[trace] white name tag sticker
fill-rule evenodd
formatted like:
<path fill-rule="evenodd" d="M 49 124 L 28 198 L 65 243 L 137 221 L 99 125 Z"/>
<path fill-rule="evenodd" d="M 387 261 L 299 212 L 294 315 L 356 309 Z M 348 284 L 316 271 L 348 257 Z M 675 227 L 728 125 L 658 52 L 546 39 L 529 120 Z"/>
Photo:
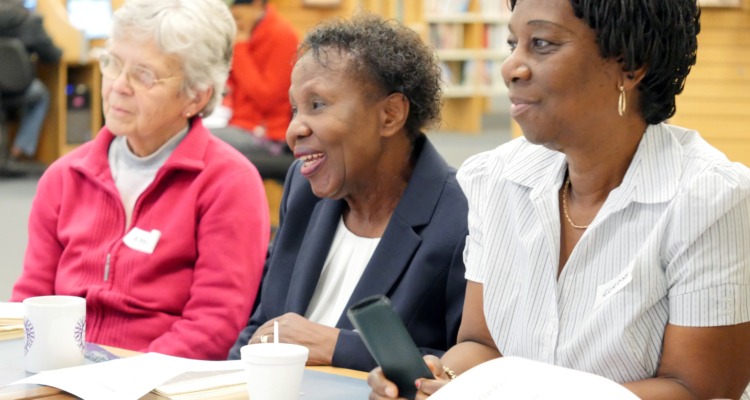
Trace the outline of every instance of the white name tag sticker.
<path fill-rule="evenodd" d="M 125 245 L 134 250 L 149 254 L 152 254 L 161 236 L 161 232 L 158 230 L 145 231 L 135 226 L 131 231 L 127 233 L 123 239 Z"/>
<path fill-rule="evenodd" d="M 597 287 L 596 299 L 593 308 L 596 309 L 608 299 L 629 284 L 632 280 L 632 271 L 633 265 L 627 268 L 615 278 Z"/>

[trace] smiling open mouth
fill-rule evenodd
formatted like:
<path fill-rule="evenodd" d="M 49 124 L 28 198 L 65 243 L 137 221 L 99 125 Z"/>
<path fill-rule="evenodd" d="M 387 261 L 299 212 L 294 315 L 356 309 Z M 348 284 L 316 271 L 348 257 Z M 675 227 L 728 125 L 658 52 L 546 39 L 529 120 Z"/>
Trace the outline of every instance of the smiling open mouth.
<path fill-rule="evenodd" d="M 302 176 L 308 176 L 316 172 L 317 170 L 322 164 L 326 156 L 322 153 L 316 153 L 314 154 L 306 155 L 299 157 L 303 162 L 301 169 Z"/>

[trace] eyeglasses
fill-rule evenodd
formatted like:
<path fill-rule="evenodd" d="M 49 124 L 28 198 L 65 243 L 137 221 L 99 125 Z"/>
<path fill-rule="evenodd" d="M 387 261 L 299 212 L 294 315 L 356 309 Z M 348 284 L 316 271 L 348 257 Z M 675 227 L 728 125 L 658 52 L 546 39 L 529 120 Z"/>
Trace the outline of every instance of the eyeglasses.
<path fill-rule="evenodd" d="M 137 89 L 143 89 L 147 90 L 152 88 L 158 83 L 177 77 L 178 76 L 172 76 L 164 78 L 158 78 L 155 73 L 150 70 L 140 66 L 130 66 L 126 72 L 126 76 L 130 85 Z M 116 57 L 108 53 L 104 53 L 99 56 L 100 69 L 103 76 L 108 79 L 113 80 L 117 79 L 123 71 L 124 68 L 122 62 Z"/>

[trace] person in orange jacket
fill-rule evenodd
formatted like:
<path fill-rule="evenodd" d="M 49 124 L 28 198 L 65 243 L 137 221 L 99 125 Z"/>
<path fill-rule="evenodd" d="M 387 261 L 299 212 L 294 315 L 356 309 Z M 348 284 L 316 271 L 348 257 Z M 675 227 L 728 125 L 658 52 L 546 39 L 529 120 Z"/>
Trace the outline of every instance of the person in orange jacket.
<path fill-rule="evenodd" d="M 291 109 L 288 98 L 291 72 L 299 40 L 294 27 L 278 13 L 276 9 L 265 0 L 235 0 L 231 5 L 231 10 L 238 28 L 234 48 L 234 53 L 225 103 L 231 107 L 232 114 L 227 127 L 211 129 L 214 134 L 237 149 L 256 164 L 263 164 L 259 157 L 277 156 L 289 152 L 284 140 L 291 116 Z M 258 165 L 262 175 L 262 166 Z"/>

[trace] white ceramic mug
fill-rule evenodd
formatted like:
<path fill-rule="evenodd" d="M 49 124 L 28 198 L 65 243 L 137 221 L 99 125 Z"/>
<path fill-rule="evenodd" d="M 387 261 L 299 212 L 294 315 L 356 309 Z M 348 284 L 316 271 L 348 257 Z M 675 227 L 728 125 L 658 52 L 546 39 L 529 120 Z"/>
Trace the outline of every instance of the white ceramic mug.
<path fill-rule="evenodd" d="M 309 352 L 308 348 L 300 345 L 283 343 L 276 344 L 272 343 L 246 345 L 241 348 L 241 358 L 244 364 L 247 377 L 247 387 L 249 398 L 253 400 L 298 400 L 302 379 Z"/>
<path fill-rule="evenodd" d="M 42 371 L 82 365 L 84 361 L 86 318 L 86 303 L 84 298 L 72 296 L 64 296 L 54 295 L 27 298 L 23 302 L 25 310 L 24 324 L 25 332 L 25 371 L 36 373 Z"/>

